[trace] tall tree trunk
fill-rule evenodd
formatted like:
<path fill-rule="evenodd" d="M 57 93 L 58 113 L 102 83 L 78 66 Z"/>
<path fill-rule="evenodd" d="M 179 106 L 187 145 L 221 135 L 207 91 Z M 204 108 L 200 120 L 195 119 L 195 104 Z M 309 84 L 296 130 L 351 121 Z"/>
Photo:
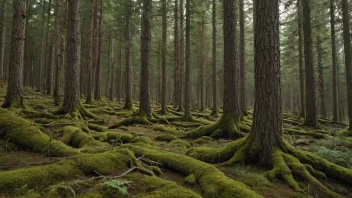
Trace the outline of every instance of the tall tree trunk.
<path fill-rule="evenodd" d="M 238 101 L 238 96 L 236 91 L 237 87 L 237 72 L 236 49 L 236 24 L 235 1 L 233 0 L 224 0 L 224 23 L 223 27 L 224 45 L 224 87 L 223 110 L 223 114 L 222 119 L 226 120 L 229 119 L 234 119 L 236 124 L 240 119 L 240 115 Z"/>
<path fill-rule="evenodd" d="M 240 18 L 240 73 L 239 71 L 240 76 L 239 80 L 240 88 L 240 109 L 243 114 L 243 115 L 247 115 L 247 107 L 246 103 L 247 97 L 246 91 L 247 93 L 246 86 L 246 75 L 245 56 L 245 36 L 244 34 L 245 30 L 244 19 L 245 21 L 244 14 L 244 0 L 240 0 L 239 6 Z"/>
<path fill-rule="evenodd" d="M 150 81 L 150 75 L 151 53 L 151 31 L 152 9 L 152 0 L 143 0 L 143 8 L 141 20 L 141 64 L 140 87 L 140 100 L 139 115 L 142 116 L 152 117 L 150 102 L 150 89 L 149 85 Z"/>
<path fill-rule="evenodd" d="M 316 43 L 318 57 L 317 57 L 319 76 L 319 84 L 320 102 L 320 109 L 321 115 L 323 118 L 327 118 L 327 114 L 325 104 L 325 93 L 324 78 L 323 71 L 322 58 L 323 54 L 321 46 L 321 41 L 319 35 L 317 38 L 317 45 Z"/>
<path fill-rule="evenodd" d="M 65 84 L 65 88 L 63 104 L 63 108 L 65 112 L 70 113 L 74 117 L 77 112 L 77 108 L 81 106 L 80 101 L 80 81 L 79 83 L 80 75 L 80 42 L 81 44 L 80 29 L 81 24 L 80 15 L 80 0 L 71 1 L 69 0 L 68 3 L 68 9 L 67 32 L 67 48 L 66 61 L 65 78 L 66 76 Z"/>
<path fill-rule="evenodd" d="M 180 76 L 180 61 L 179 34 L 179 19 L 178 17 L 179 13 L 178 0 L 175 0 L 174 19 L 174 65 L 174 107 L 177 107 L 178 103 L 179 99 L 180 100 L 179 96 Z"/>
<path fill-rule="evenodd" d="M 255 39 L 255 102 L 252 128 L 249 136 L 249 140 L 252 141 L 253 149 L 257 149 L 259 161 L 264 164 L 270 164 L 271 154 L 274 147 L 282 148 L 283 144 L 282 135 L 283 137 L 282 126 L 282 107 L 280 81 L 280 55 L 279 32 L 279 0 L 262 0 L 260 1 L 256 1 L 256 21 L 255 30 L 256 34 Z"/>
<path fill-rule="evenodd" d="M 51 83 L 51 79 L 47 79 L 51 77 L 52 76 L 48 76 L 50 72 L 52 70 L 50 62 L 50 55 L 51 51 L 49 37 L 50 39 L 50 24 L 51 8 L 51 4 L 52 0 L 49 0 L 47 8 L 47 25 L 45 41 L 45 55 L 44 59 L 46 67 L 42 68 L 44 69 L 43 75 L 44 73 L 44 86 L 43 93 L 49 94 L 48 91 L 48 84 Z M 50 84 L 49 88 L 51 86 Z"/>
<path fill-rule="evenodd" d="M 345 61 L 346 81 L 348 102 L 347 103 L 348 107 L 349 127 L 348 131 L 352 131 L 352 72 L 351 47 L 351 43 L 350 26 L 349 21 L 350 23 L 349 9 L 348 5 L 349 5 L 347 0 L 342 0 L 342 4 L 343 24 L 343 33 L 344 43 Z"/>
<path fill-rule="evenodd" d="M 28 53 L 28 47 L 29 43 L 28 39 L 29 39 L 28 33 L 28 29 L 26 29 L 25 36 L 24 47 L 24 55 L 23 72 L 23 87 L 25 87 L 27 82 L 27 75 L 29 66 Z M 26 2 L 26 6 L 27 12 L 26 10 L 27 15 L 26 20 L 26 26 L 28 26 L 30 15 L 30 9 L 29 9 L 31 4 L 29 3 L 32 1 L 28 0 Z"/>
<path fill-rule="evenodd" d="M 162 13 L 163 11 L 162 18 L 162 35 L 161 54 L 161 68 L 162 72 L 161 77 L 161 87 L 162 85 L 161 92 L 161 114 L 163 114 L 163 115 L 168 113 L 167 103 L 166 102 L 167 94 L 166 85 L 167 87 L 166 70 L 167 42 L 167 9 L 166 0 L 162 0 Z M 179 43 L 179 40 L 175 38 L 175 43 Z M 178 91 L 180 90 L 175 90 L 175 94 Z M 176 30 L 175 31 L 175 37 L 176 35 Z M 176 5 L 177 0 L 175 2 Z M 176 99 L 176 103 L 178 102 Z M 176 25 L 175 28 L 176 29 Z"/>
<path fill-rule="evenodd" d="M 177 105 L 178 107 L 177 111 L 182 111 L 183 109 L 183 90 L 184 76 L 185 56 L 184 37 L 184 1 L 182 0 L 179 1 L 179 5 L 180 9 L 179 10 L 180 14 L 180 18 L 179 22 L 180 26 L 179 37 L 179 59 L 180 77 L 179 81 L 178 94 L 179 100 Z"/>
<path fill-rule="evenodd" d="M 41 34 L 41 41 L 40 58 L 40 63 L 39 65 L 37 79 L 38 77 L 37 84 L 37 92 L 40 92 L 42 88 L 43 71 L 45 58 L 45 42 L 44 38 L 45 24 L 45 16 L 46 4 L 46 0 L 42 0 L 43 11 L 42 12 L 42 17 Z"/>
<path fill-rule="evenodd" d="M 101 98 L 101 68 L 102 44 L 102 28 L 103 10 L 103 0 L 101 0 L 100 4 L 100 8 L 99 25 L 99 36 L 98 47 L 97 60 L 97 64 L 95 74 L 96 74 L 95 79 L 95 90 L 94 99 L 96 100 L 100 100 Z"/>
<path fill-rule="evenodd" d="M 110 62 L 111 66 L 109 67 L 111 68 L 110 75 L 110 79 L 111 79 L 108 85 L 109 88 L 108 93 L 108 97 L 110 101 L 113 101 L 114 97 L 114 89 L 115 91 L 114 87 L 115 81 L 114 83 L 115 75 L 114 77 L 115 72 L 114 55 L 114 40 L 111 36 L 111 45 L 110 54 L 111 52 Z"/>
<path fill-rule="evenodd" d="M 312 44 L 311 21 L 311 9 L 310 0 L 306 0 L 302 2 L 303 10 L 303 15 L 304 21 L 303 25 L 304 37 L 304 56 L 305 62 L 306 84 L 306 109 L 305 124 L 311 126 L 315 127 L 317 126 L 316 115 L 316 100 L 315 83 L 314 70 L 313 55 L 312 48 L 313 44 Z"/>
<path fill-rule="evenodd" d="M 117 100 L 119 103 L 122 97 L 122 81 L 122 63 L 123 65 L 122 56 L 122 49 L 123 47 L 122 42 L 122 38 L 120 35 L 119 42 L 118 60 L 118 68 L 116 70 L 116 94 Z"/>
<path fill-rule="evenodd" d="M 338 100 L 337 81 L 337 56 L 336 45 L 335 26 L 335 9 L 334 0 L 330 0 L 330 17 L 331 37 L 331 42 L 332 62 L 332 78 L 333 84 L 332 82 L 333 87 L 333 91 L 332 95 L 333 101 L 333 121 L 337 122 L 338 120 Z"/>
<path fill-rule="evenodd" d="M 94 6 L 96 5 L 96 0 L 91 0 L 90 11 L 90 22 L 89 37 L 88 46 L 89 50 L 87 66 L 87 87 L 86 102 L 87 104 L 91 104 L 92 102 L 92 91 L 93 73 L 93 59 L 94 53 L 93 55 L 94 35 L 94 21 L 96 20 L 95 13 L 95 9 L 98 9 Z"/>
<path fill-rule="evenodd" d="M 298 34 L 299 38 L 298 42 L 299 42 L 299 67 L 300 87 L 300 105 L 301 103 L 300 111 L 300 115 L 301 117 L 305 117 L 305 88 L 304 84 L 305 84 L 304 72 L 303 53 L 303 33 L 302 29 L 303 23 L 302 1 L 303 0 L 299 0 L 297 1 L 298 19 Z"/>
<path fill-rule="evenodd" d="M 20 108 L 24 106 L 23 101 L 23 74 L 22 69 L 23 71 L 24 57 L 24 45 L 26 26 L 26 0 L 13 0 L 13 11 L 14 9 L 13 18 L 12 33 L 11 50 L 9 62 L 9 74 L 7 94 L 4 102 L 2 106 L 4 108 L 9 108 L 13 107 L 16 108 Z"/>
<path fill-rule="evenodd" d="M 109 40 L 108 57 L 108 71 L 106 84 L 105 89 L 106 87 L 105 92 L 107 97 L 110 89 L 111 73 L 112 55 L 111 57 L 112 47 L 112 39 L 111 32 L 109 32 Z"/>
<path fill-rule="evenodd" d="M 191 19 L 190 2 L 192 0 L 186 0 L 186 37 L 185 56 L 185 74 L 184 93 L 184 109 L 185 107 L 184 118 L 186 120 L 190 120 L 191 118 L 190 105 L 190 95 L 191 83 L 190 79 L 191 73 L 191 61 L 190 63 L 191 55 L 191 46 L 190 39 L 191 35 L 190 34 L 191 29 L 190 17 Z"/>
<path fill-rule="evenodd" d="M 217 101 L 217 55 L 216 57 L 217 49 L 217 43 L 216 39 L 217 35 L 217 29 L 216 25 L 217 21 L 216 16 L 217 4 L 216 0 L 213 0 L 212 3 L 212 85 L 212 92 L 213 100 L 212 111 L 211 115 L 216 116 L 217 116 L 218 112 Z"/>
<path fill-rule="evenodd" d="M 54 104 L 58 106 L 59 106 L 61 101 L 60 94 L 60 76 L 62 63 L 62 59 L 61 48 L 60 49 L 61 44 L 60 33 L 60 11 L 61 2 L 60 0 L 56 0 L 55 15 L 55 28 L 54 33 L 55 31 L 54 39 L 53 44 L 54 42 L 54 57 L 53 59 L 55 71 L 54 74 L 55 74 L 54 83 Z"/>
<path fill-rule="evenodd" d="M 204 85 L 204 76 L 205 58 L 204 51 L 205 46 L 204 41 L 204 16 L 203 14 L 201 21 L 201 40 L 200 45 L 201 43 L 200 50 L 200 71 L 199 75 L 200 81 L 200 90 L 199 88 L 200 94 L 200 111 L 203 112 L 205 111 L 204 96 L 205 98 L 204 94 L 205 90 Z"/>
<path fill-rule="evenodd" d="M 127 4 L 127 10 L 125 18 L 126 25 L 125 30 L 125 56 L 126 60 L 125 65 L 126 63 L 125 74 L 125 100 L 124 109 L 132 109 L 132 74 L 131 51 L 131 29 L 130 24 L 131 20 L 131 16 L 132 2 L 127 0 L 126 2 Z"/>
<path fill-rule="evenodd" d="M 6 32 L 6 20 L 7 4 L 7 0 L 3 0 L 1 13 L 0 18 L 0 37 L 1 35 L 0 42 L 0 80 L 4 80 L 5 74 L 4 75 L 5 59 L 5 50 Z"/>

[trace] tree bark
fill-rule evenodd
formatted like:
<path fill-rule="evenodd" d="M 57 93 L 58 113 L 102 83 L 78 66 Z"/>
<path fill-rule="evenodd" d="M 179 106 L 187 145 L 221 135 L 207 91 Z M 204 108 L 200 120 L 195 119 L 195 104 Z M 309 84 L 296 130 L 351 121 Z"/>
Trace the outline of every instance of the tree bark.
<path fill-rule="evenodd" d="M 350 19 L 348 5 L 349 5 L 347 0 L 342 0 L 342 5 L 343 25 L 343 33 L 344 43 L 345 61 L 346 81 L 348 102 L 347 103 L 348 107 L 349 127 L 348 131 L 352 131 L 352 72 L 351 45 L 350 24 L 349 25 Z"/>
<path fill-rule="evenodd" d="M 305 117 L 305 88 L 304 84 L 305 84 L 304 72 L 303 53 L 303 33 L 302 29 L 303 23 L 302 0 L 299 0 L 297 1 L 298 19 L 298 34 L 299 38 L 298 42 L 299 42 L 299 67 L 300 87 L 300 115 L 301 117 Z"/>
<path fill-rule="evenodd" d="M 317 45 L 316 43 L 318 57 L 317 58 L 318 63 L 319 79 L 319 85 L 320 103 L 320 111 L 321 115 L 323 118 L 327 118 L 327 115 L 325 103 L 325 93 L 324 78 L 323 71 L 322 58 L 323 54 L 321 46 L 321 41 L 319 35 L 317 38 Z"/>
<path fill-rule="evenodd" d="M 166 104 L 167 92 L 166 88 L 167 84 L 166 70 L 167 42 L 167 9 L 166 0 L 162 0 L 162 13 L 163 11 L 162 18 L 162 44 L 161 49 L 162 47 L 161 54 L 161 68 L 162 72 L 161 79 L 161 87 L 162 85 L 161 94 L 161 114 L 163 114 L 163 115 L 168 113 L 167 102 Z M 179 40 L 175 38 L 175 43 L 179 43 Z M 176 29 L 175 31 L 175 37 L 176 35 Z M 180 90 L 176 90 L 175 93 L 178 91 Z M 176 5 L 177 0 L 175 2 Z M 176 67 L 176 62 L 175 65 Z"/>
<path fill-rule="evenodd" d="M 244 0 L 240 0 L 239 5 L 240 6 L 239 9 L 240 15 L 239 13 L 240 19 L 240 76 L 239 82 L 240 84 L 240 104 L 240 109 L 243 114 L 243 115 L 247 115 L 247 107 L 246 103 L 247 97 L 246 91 L 247 93 L 246 86 L 246 75 L 245 56 L 245 34 L 244 36 L 245 29 L 244 20 L 245 22 L 244 13 Z"/>
<path fill-rule="evenodd" d="M 2 11 L 0 17 L 1 21 L 0 22 L 0 34 L 1 38 L 0 43 L 0 80 L 4 80 L 4 72 L 5 60 L 4 62 L 5 56 L 5 50 L 6 32 L 6 20 L 7 4 L 7 0 L 4 0 L 1 7 L 2 7 Z"/>
<path fill-rule="evenodd" d="M 122 58 L 122 46 L 123 48 L 122 42 L 122 38 L 120 35 L 119 42 L 118 61 L 118 68 L 116 70 L 116 94 L 117 100 L 119 103 L 122 97 L 122 92 L 121 94 L 122 86 L 122 63 L 123 65 Z"/>
<path fill-rule="evenodd" d="M 204 51 L 205 46 L 204 41 L 204 16 L 203 14 L 201 21 L 201 34 L 200 38 L 201 40 L 200 45 L 201 43 L 200 50 L 200 71 L 199 76 L 200 90 L 199 88 L 200 94 L 200 111 L 203 112 L 205 111 L 205 107 L 204 100 L 205 96 L 204 91 L 205 93 L 204 80 L 204 76 L 205 58 Z"/>
<path fill-rule="evenodd" d="M 332 78 L 333 84 L 332 82 L 333 87 L 333 91 L 332 95 L 333 101 L 333 121 L 337 122 L 338 120 L 338 104 L 337 77 L 337 58 L 336 43 L 335 24 L 335 9 L 334 0 L 330 0 L 330 17 L 331 37 L 331 42 L 332 62 Z"/>
<path fill-rule="evenodd" d="M 280 82 L 280 62 L 279 17 L 279 0 L 262 0 L 256 2 L 255 43 L 255 102 L 253 118 L 253 123 L 249 138 L 253 143 L 251 144 L 258 148 L 259 156 L 252 156 L 254 157 L 258 157 L 260 162 L 264 164 L 270 164 L 271 154 L 274 147 L 282 148 L 283 146 L 282 138 L 283 134 L 282 129 L 282 106 Z"/>
<path fill-rule="evenodd" d="M 110 80 L 107 86 L 109 88 L 107 92 L 109 100 L 112 101 L 113 101 L 114 97 L 114 83 L 115 85 L 114 78 L 115 71 L 114 56 L 114 40 L 111 35 L 111 44 L 110 49 L 110 68 Z"/>
<path fill-rule="evenodd" d="M 217 29 L 216 25 L 217 21 L 216 16 L 217 18 L 216 12 L 217 8 L 217 4 L 216 0 L 213 0 L 212 3 L 212 85 L 212 97 L 213 101 L 212 106 L 212 111 L 211 115 L 216 116 L 217 116 L 218 112 L 217 101 L 217 55 L 216 57 L 217 49 L 217 43 L 216 39 L 217 35 Z"/>
<path fill-rule="evenodd" d="M 55 31 L 54 39 L 53 44 L 54 42 L 54 57 L 53 59 L 55 71 L 54 74 L 55 74 L 54 83 L 54 104 L 58 106 L 59 106 L 61 101 L 60 92 L 60 77 L 62 62 L 62 57 L 61 50 L 60 45 L 61 47 L 60 30 L 60 11 L 61 2 L 60 0 L 56 0 L 55 15 L 55 28 L 54 33 Z"/>
<path fill-rule="evenodd" d="M 77 108 L 81 106 L 80 99 L 80 81 L 79 83 L 80 75 L 80 42 L 81 44 L 80 29 L 81 24 L 80 15 L 80 0 L 71 1 L 69 0 L 68 3 L 68 9 L 67 32 L 67 47 L 65 77 L 66 77 L 65 84 L 65 90 L 64 95 L 63 108 L 66 112 L 71 113 L 77 111 Z"/>
<path fill-rule="evenodd" d="M 94 53 L 93 55 L 94 35 L 94 21 L 96 20 L 95 13 L 95 9 L 98 9 L 94 6 L 96 5 L 96 0 L 91 0 L 90 11 L 90 22 L 89 37 L 88 46 L 89 50 L 87 66 L 87 87 L 86 102 L 87 104 L 91 104 L 92 102 L 92 91 L 93 73 L 93 59 Z"/>
<path fill-rule="evenodd" d="M 52 72 L 52 66 L 50 60 L 50 55 L 51 51 L 49 38 L 50 36 L 50 22 L 51 8 L 51 4 L 52 0 L 49 0 L 47 10 L 47 25 L 45 41 L 45 61 L 46 67 L 42 68 L 44 69 L 43 75 L 44 73 L 44 86 L 43 93 L 50 94 L 49 91 L 51 92 L 51 86 L 52 85 L 48 86 L 48 84 L 51 83 L 51 78 L 50 72 Z M 50 90 L 47 89 L 50 87 Z"/>
<path fill-rule="evenodd" d="M 240 115 L 238 101 L 238 97 L 236 89 L 237 89 L 237 72 L 236 49 L 236 25 L 235 0 L 224 0 L 224 23 L 223 27 L 224 45 L 224 87 L 223 110 L 223 119 L 230 119 L 228 118 L 234 119 L 237 123 L 240 119 Z"/>
<path fill-rule="evenodd" d="M 26 24 L 26 0 L 13 0 L 13 11 L 14 9 L 13 17 L 12 34 L 11 49 L 9 63 L 9 74 L 7 94 L 4 102 L 2 106 L 4 108 L 20 108 L 24 107 L 23 100 L 23 76 L 24 52 L 24 47 Z"/>
<path fill-rule="evenodd" d="M 306 84 L 306 107 L 305 124 L 311 126 L 315 127 L 317 126 L 316 115 L 316 100 L 315 81 L 314 72 L 313 53 L 312 48 L 313 44 L 312 44 L 311 21 L 311 9 L 310 0 L 306 0 L 302 2 L 303 10 L 303 15 L 304 23 L 303 21 L 304 41 L 304 56 L 305 62 Z"/>
<path fill-rule="evenodd" d="M 46 4 L 46 0 L 42 0 L 43 11 L 42 12 L 42 17 L 41 34 L 41 41 L 40 58 L 40 62 L 38 70 L 38 74 L 37 79 L 38 77 L 37 84 L 37 92 L 40 92 L 42 88 L 43 71 L 45 58 L 45 42 L 44 38 L 45 24 L 45 16 Z"/>
<path fill-rule="evenodd" d="M 174 65 L 174 107 L 177 107 L 178 103 L 179 99 L 180 100 L 179 96 L 180 76 L 180 61 L 179 34 L 179 19 L 178 17 L 179 13 L 179 9 L 178 0 L 175 0 L 174 19 Z"/>
<path fill-rule="evenodd" d="M 184 106 L 185 110 L 184 115 L 184 119 L 187 120 L 191 119 L 190 104 L 190 91 L 191 87 L 190 83 L 191 69 L 191 64 L 190 59 L 191 54 L 190 37 L 191 37 L 190 32 L 191 25 L 190 20 L 191 16 L 190 7 L 190 1 L 192 0 L 186 0 L 186 37 L 185 56 L 185 75 L 184 94 Z"/>
<path fill-rule="evenodd" d="M 141 19 L 141 63 L 140 86 L 140 100 L 139 115 L 143 117 L 143 116 L 152 117 L 150 102 L 150 89 L 149 85 L 150 81 L 150 72 L 151 56 L 150 51 L 151 53 L 151 36 L 152 4 L 152 0 L 143 0 L 143 9 Z"/>
<path fill-rule="evenodd" d="M 98 47 L 97 60 L 97 64 L 95 74 L 96 74 L 95 79 L 95 90 L 94 99 L 97 100 L 101 100 L 101 68 L 102 44 L 102 28 L 103 10 L 103 1 L 101 0 L 100 4 L 100 8 L 99 25 L 99 36 Z"/>
<path fill-rule="evenodd" d="M 179 5 L 180 9 L 179 10 L 180 14 L 180 18 L 179 22 L 180 26 L 179 41 L 179 59 L 180 77 L 179 81 L 178 94 L 179 100 L 177 106 L 178 104 L 178 111 L 182 111 L 183 107 L 183 94 L 184 72 L 185 60 L 184 33 L 184 5 L 183 7 L 184 2 L 185 1 L 181 0 L 179 1 Z"/>
<path fill-rule="evenodd" d="M 132 109 L 132 73 L 131 54 L 131 29 L 130 31 L 131 13 L 132 5 L 131 1 L 126 1 L 128 2 L 126 6 L 127 6 L 125 20 L 126 24 L 125 31 L 125 56 L 126 60 L 125 64 L 125 100 L 124 109 Z"/>

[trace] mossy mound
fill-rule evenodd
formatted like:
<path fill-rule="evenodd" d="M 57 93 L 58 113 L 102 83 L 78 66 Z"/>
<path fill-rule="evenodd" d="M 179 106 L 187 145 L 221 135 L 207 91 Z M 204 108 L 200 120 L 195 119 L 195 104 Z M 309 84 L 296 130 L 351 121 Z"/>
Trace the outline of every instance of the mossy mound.
<path fill-rule="evenodd" d="M 105 132 L 101 133 L 96 133 L 93 135 L 94 139 L 104 142 L 108 142 L 110 143 L 114 142 L 119 141 L 123 143 L 130 143 L 132 141 L 133 137 L 132 135 L 127 133 L 111 132 Z"/>
<path fill-rule="evenodd" d="M 105 175 L 107 175 L 118 170 L 124 170 L 132 166 L 139 166 L 133 153 L 127 149 L 118 149 L 115 150 L 98 154 L 84 154 L 69 158 L 53 164 L 47 165 L 24 168 L 0 172 L 0 191 L 5 192 L 10 192 L 25 185 L 29 188 L 52 185 L 63 180 L 73 179 L 79 176 L 95 174 L 99 173 Z"/>
<path fill-rule="evenodd" d="M 137 156 L 143 156 L 147 158 L 163 164 L 163 167 L 169 169 L 187 176 L 193 174 L 195 176 L 197 183 L 203 188 L 202 196 L 205 197 L 246 197 L 250 198 L 255 197 L 261 197 L 244 184 L 233 180 L 227 177 L 218 169 L 211 165 L 194 159 L 186 156 L 168 152 L 142 148 L 138 146 L 127 145 L 125 146 L 129 148 L 134 151 Z"/>
<path fill-rule="evenodd" d="M 163 134 L 158 136 L 154 139 L 157 141 L 164 141 L 168 142 L 179 139 L 175 136 L 170 134 Z"/>
<path fill-rule="evenodd" d="M 54 156 L 69 156 L 76 155 L 80 153 L 77 149 L 72 148 L 59 141 L 53 139 L 47 135 L 43 133 L 31 122 L 20 117 L 16 115 L 10 111 L 0 108 L 0 138 L 4 140 L 8 140 L 16 145 L 20 148 L 47 155 Z"/>

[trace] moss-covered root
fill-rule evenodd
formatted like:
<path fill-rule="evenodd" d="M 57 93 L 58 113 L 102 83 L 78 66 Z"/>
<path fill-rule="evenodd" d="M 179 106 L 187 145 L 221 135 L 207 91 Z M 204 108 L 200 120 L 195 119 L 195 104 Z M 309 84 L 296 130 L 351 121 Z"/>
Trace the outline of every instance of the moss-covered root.
<path fill-rule="evenodd" d="M 241 131 L 249 131 L 249 128 L 245 125 L 240 122 L 235 124 L 234 119 L 221 119 L 218 123 L 206 126 L 203 126 L 191 131 L 186 134 L 185 134 L 184 138 L 188 138 L 195 139 L 199 138 L 203 136 L 209 136 L 213 138 L 224 138 L 231 139 L 243 137 L 246 135 Z"/>
<path fill-rule="evenodd" d="M 119 142 L 117 143 L 130 143 L 132 141 L 133 137 L 132 135 L 128 133 L 110 132 L 104 132 L 102 133 L 97 133 L 93 135 L 94 139 L 98 140 L 102 142 L 106 142 L 113 143 L 117 141 Z"/>
<path fill-rule="evenodd" d="M 54 115 L 64 115 L 68 118 L 75 119 L 73 120 L 82 119 L 94 119 L 98 120 L 101 119 L 101 118 L 92 113 L 81 104 L 80 104 L 73 107 L 67 107 L 63 106 L 59 108 L 55 113 L 54 111 Z"/>
<path fill-rule="evenodd" d="M 135 116 L 137 117 L 132 117 L 121 121 L 116 123 L 109 127 L 109 129 L 114 129 L 118 128 L 122 126 L 128 126 L 136 124 L 147 125 L 151 125 L 151 121 L 150 123 L 147 118 L 143 117 Z"/>
<path fill-rule="evenodd" d="M 62 134 L 61 141 L 73 147 L 78 148 L 83 152 L 93 153 L 101 151 L 106 149 L 110 146 L 106 143 L 104 143 L 94 139 L 93 137 L 85 133 L 79 128 L 72 126 L 68 126 L 66 127 L 65 127 L 61 130 Z"/>
<path fill-rule="evenodd" d="M 81 153 L 76 149 L 70 147 L 61 142 L 55 140 L 40 131 L 33 123 L 22 118 L 7 110 L 0 108 L 0 138 L 11 142 L 15 144 L 20 148 L 31 151 L 52 156 L 72 156 Z"/>
<path fill-rule="evenodd" d="M 337 181 L 352 185 L 352 170 L 338 166 L 311 154 L 295 149 L 291 146 L 285 143 L 282 149 L 276 148 L 272 148 L 271 160 L 272 170 L 267 172 L 268 179 L 281 178 L 292 188 L 297 191 L 303 192 L 299 185 L 294 179 L 293 175 L 297 176 L 308 183 L 325 196 L 332 197 L 341 197 L 340 195 L 334 192 L 325 186 L 315 178 L 326 178 L 326 176 L 334 179 Z M 258 157 L 258 153 L 259 149 L 251 142 L 249 138 L 244 138 L 228 144 L 222 148 L 204 148 L 200 147 L 191 149 L 186 153 L 188 155 L 206 162 L 215 163 L 222 163 L 222 165 L 232 165 L 238 163 L 253 162 L 255 157 Z"/>
<path fill-rule="evenodd" d="M 337 165 L 326 160 L 320 157 L 314 155 L 308 152 L 303 151 L 299 149 L 297 149 L 290 145 L 286 143 L 286 147 L 289 153 L 290 154 L 294 156 L 302 162 L 306 164 L 307 164 L 311 165 L 314 169 L 325 173 L 328 178 L 332 178 L 336 180 L 337 181 L 347 184 L 352 187 L 352 169 L 350 169 Z"/>
<path fill-rule="evenodd" d="M 234 198 L 238 197 L 240 198 L 245 197 L 250 198 L 257 197 L 261 197 L 244 184 L 240 182 L 235 181 L 225 176 L 222 172 L 212 165 L 199 161 L 190 157 L 169 152 L 147 149 L 141 147 L 130 145 L 125 145 L 129 148 L 134 151 L 137 156 L 143 156 L 154 161 L 161 163 L 164 167 L 187 176 L 192 174 L 196 177 L 196 182 L 202 187 L 203 191 L 202 193 L 203 197 L 230 197 Z"/>
<path fill-rule="evenodd" d="M 330 197 L 335 197 L 342 198 L 342 196 L 334 192 L 325 186 L 312 175 L 324 177 L 323 173 L 316 171 L 309 165 L 305 165 L 301 163 L 298 159 L 288 154 L 277 148 L 274 148 L 272 152 L 272 156 L 273 169 L 267 173 L 268 178 L 272 180 L 277 177 L 281 178 L 292 188 L 297 191 L 302 191 L 298 184 L 294 179 L 293 175 L 295 175 L 302 179 L 311 185 L 317 190 L 321 193 Z"/>
<path fill-rule="evenodd" d="M 29 188 L 52 185 L 63 180 L 72 179 L 76 178 L 80 176 L 96 174 L 99 173 L 105 175 L 113 173 L 119 170 L 125 170 L 133 166 L 140 166 L 137 161 L 133 153 L 127 149 L 120 149 L 98 154 L 80 155 L 49 165 L 37 166 L 7 171 L 0 172 L 0 192 L 12 192 L 16 189 L 25 185 Z"/>

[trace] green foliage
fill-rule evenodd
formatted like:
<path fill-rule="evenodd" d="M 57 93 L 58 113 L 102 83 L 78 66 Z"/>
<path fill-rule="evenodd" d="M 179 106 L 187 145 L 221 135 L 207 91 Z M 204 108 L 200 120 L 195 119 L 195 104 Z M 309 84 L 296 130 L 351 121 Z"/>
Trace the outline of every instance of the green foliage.
<path fill-rule="evenodd" d="M 315 153 L 319 156 L 324 158 L 331 162 L 345 167 L 352 168 L 352 152 L 350 151 L 346 151 L 346 152 L 339 150 L 333 150 L 322 146 L 318 148 L 318 149 Z"/>
<path fill-rule="evenodd" d="M 133 183 L 132 181 L 128 181 L 120 179 L 116 179 L 112 180 L 109 181 L 105 182 L 104 183 L 104 184 L 111 188 L 117 189 L 119 193 L 121 193 L 123 195 L 127 196 L 128 194 L 128 188 L 129 184 Z"/>

